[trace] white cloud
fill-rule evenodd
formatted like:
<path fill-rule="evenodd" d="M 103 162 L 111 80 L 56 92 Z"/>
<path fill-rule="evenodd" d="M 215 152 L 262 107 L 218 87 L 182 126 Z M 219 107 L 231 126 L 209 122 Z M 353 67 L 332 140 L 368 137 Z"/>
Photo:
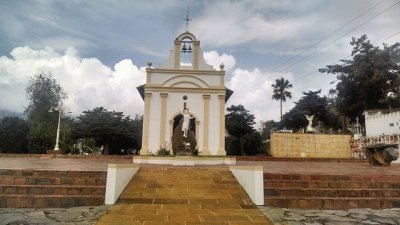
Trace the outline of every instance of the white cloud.
<path fill-rule="evenodd" d="M 220 66 L 222 62 L 225 66 L 225 71 L 229 71 L 230 70 L 235 66 L 236 62 L 235 58 L 231 55 L 225 54 L 224 52 L 221 56 L 217 51 L 207 51 L 209 52 L 204 52 L 203 55 L 206 63 L 213 66 L 214 69 L 219 70 L 220 70 Z"/>
<path fill-rule="evenodd" d="M 65 90 L 68 95 L 68 99 L 64 103 L 75 115 L 79 115 L 83 110 L 90 110 L 101 105 L 109 110 L 121 111 L 126 115 L 143 114 L 143 102 L 135 87 L 145 83 L 145 69 L 136 67 L 130 59 L 126 59 L 119 62 L 112 68 L 105 65 L 99 60 L 95 58 L 81 58 L 77 50 L 71 47 L 63 54 L 59 54 L 52 49 L 47 47 L 40 50 L 34 50 L 28 47 L 16 47 L 10 54 L 12 58 L 4 56 L 0 57 L 0 97 L 0 109 L 6 109 L 14 111 L 21 111 L 28 105 L 25 95 L 25 89 L 28 79 L 32 76 L 42 71 L 49 71 Z"/>
<path fill-rule="evenodd" d="M 276 15 L 266 15 L 256 6 L 264 7 L 266 12 L 270 9 L 260 2 L 253 4 L 248 4 L 244 1 L 233 2 L 229 1 L 223 1 L 211 5 L 204 11 L 202 15 L 195 19 L 191 25 L 191 29 L 200 37 L 205 44 L 212 46 L 232 46 L 242 44 L 253 41 L 261 42 L 264 44 L 269 44 L 287 40 L 295 40 L 299 34 L 303 34 L 305 29 L 313 26 L 314 22 L 305 18 L 289 17 L 280 17 Z"/>
<path fill-rule="evenodd" d="M 291 82 L 293 79 L 292 74 L 288 73 L 271 73 L 263 72 L 256 68 L 254 70 L 250 71 L 238 68 L 233 71 L 231 80 L 227 82 L 227 87 L 233 90 L 234 92 L 228 103 L 228 106 L 241 104 L 253 114 L 256 116 L 256 123 L 260 120 L 272 120 L 279 121 L 280 113 L 280 106 L 278 101 L 272 99 L 272 90 L 271 86 L 277 77 L 283 77 Z M 283 105 L 283 113 L 287 112 L 294 105 L 289 101 Z"/>
<path fill-rule="evenodd" d="M 40 50 L 34 50 L 28 47 L 17 47 L 11 53 L 12 59 L 5 56 L 0 57 L 0 99 L 0 109 L 7 109 L 13 111 L 21 111 L 28 104 L 25 95 L 25 89 L 28 79 L 33 75 L 43 71 L 50 71 L 67 93 L 69 98 L 64 103 L 76 116 L 86 110 L 90 110 L 95 107 L 102 106 L 110 110 L 120 111 L 128 115 L 143 114 L 143 101 L 135 88 L 145 82 L 145 68 L 139 68 L 129 59 L 125 59 L 115 64 L 113 68 L 108 67 L 96 58 L 81 58 L 75 48 L 68 48 L 63 55 L 48 47 Z M 231 78 L 225 85 L 235 92 L 226 106 L 242 104 L 252 113 L 256 116 L 256 121 L 262 120 L 279 119 L 279 102 L 272 99 L 272 92 L 271 85 L 277 77 L 282 76 L 292 81 L 292 73 L 271 73 L 263 72 L 256 68 L 251 71 L 238 68 L 233 70 Z M 231 55 L 211 51 L 204 54 L 207 62 L 215 67 L 220 65 L 221 60 L 225 65 L 227 70 L 231 70 L 235 65 L 235 58 Z M 292 106 L 289 102 L 284 105 L 284 112 L 289 110 Z"/>

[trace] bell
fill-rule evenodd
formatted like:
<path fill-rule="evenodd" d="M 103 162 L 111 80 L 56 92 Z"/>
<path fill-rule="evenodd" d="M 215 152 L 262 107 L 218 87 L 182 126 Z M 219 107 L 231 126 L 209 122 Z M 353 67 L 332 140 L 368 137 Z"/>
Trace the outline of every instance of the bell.
<path fill-rule="evenodd" d="M 188 51 L 191 52 L 192 50 L 191 45 L 189 43 Z"/>
<path fill-rule="evenodd" d="M 185 42 L 182 48 L 182 49 L 183 52 L 187 51 L 187 46 L 186 48 Z"/>

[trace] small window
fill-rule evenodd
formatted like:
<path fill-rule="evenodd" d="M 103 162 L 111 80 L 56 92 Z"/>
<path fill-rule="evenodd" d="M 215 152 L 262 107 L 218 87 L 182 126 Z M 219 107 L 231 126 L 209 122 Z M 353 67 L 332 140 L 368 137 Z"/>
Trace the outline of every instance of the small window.
<path fill-rule="evenodd" d="M 391 126 L 391 127 L 395 125 L 392 123 L 390 123 L 389 126 Z"/>

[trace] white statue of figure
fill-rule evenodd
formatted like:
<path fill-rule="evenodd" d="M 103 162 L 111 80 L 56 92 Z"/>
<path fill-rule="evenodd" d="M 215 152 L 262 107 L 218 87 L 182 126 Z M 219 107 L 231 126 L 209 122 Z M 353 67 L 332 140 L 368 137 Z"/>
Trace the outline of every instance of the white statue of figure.
<path fill-rule="evenodd" d="M 189 129 L 190 121 L 190 119 L 195 118 L 193 117 L 189 114 L 189 109 L 187 108 L 185 109 L 184 109 L 183 113 L 180 114 L 184 117 L 183 118 L 182 131 L 184 132 L 183 135 L 185 137 L 187 137 L 187 133 Z"/>
<path fill-rule="evenodd" d="M 308 125 L 306 129 L 307 132 L 313 132 L 314 130 L 312 126 L 312 122 L 314 117 L 314 115 L 309 115 L 311 116 L 306 115 L 305 116 L 308 121 Z"/>

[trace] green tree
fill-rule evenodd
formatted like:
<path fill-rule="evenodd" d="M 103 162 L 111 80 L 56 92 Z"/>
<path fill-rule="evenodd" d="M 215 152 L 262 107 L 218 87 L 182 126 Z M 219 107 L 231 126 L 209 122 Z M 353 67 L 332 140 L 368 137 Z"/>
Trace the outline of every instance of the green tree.
<path fill-rule="evenodd" d="M 64 115 L 61 119 L 60 126 L 59 146 L 60 150 L 65 154 L 72 153 L 74 152 L 74 144 L 76 144 L 76 139 L 75 141 L 72 132 L 73 127 L 76 122 L 76 120 L 70 117 Z"/>
<path fill-rule="evenodd" d="M 242 138 L 243 144 L 243 149 L 246 155 L 255 155 L 261 152 L 262 151 L 260 148 L 262 144 L 262 138 L 260 133 L 254 130 L 254 131 L 243 136 L 245 137 Z"/>
<path fill-rule="evenodd" d="M 341 60 L 341 64 L 329 65 L 319 70 L 321 72 L 336 75 L 338 82 L 336 86 L 336 106 L 339 112 L 346 117 L 349 117 L 353 122 L 356 117 L 361 116 L 364 111 L 370 109 L 380 109 L 400 106 L 400 94 L 399 90 L 400 84 L 400 42 L 390 46 L 385 44 L 380 48 L 371 44 L 366 35 L 364 35 L 359 38 L 352 38 L 351 45 L 353 46 L 352 59 Z"/>
<path fill-rule="evenodd" d="M 143 116 L 135 115 L 135 119 L 132 121 L 132 125 L 134 134 L 133 139 L 133 148 L 137 149 L 137 150 L 141 149 L 142 141 L 142 136 L 143 120 Z"/>
<path fill-rule="evenodd" d="M 0 153 L 27 153 L 27 136 L 29 132 L 29 128 L 27 122 L 21 118 L 15 117 L 6 117 L 0 120 Z"/>
<path fill-rule="evenodd" d="M 280 125 L 287 128 L 298 129 L 302 127 L 306 127 L 308 122 L 304 115 L 315 115 L 314 120 L 314 124 L 321 122 L 324 124 L 325 128 L 333 128 L 337 129 L 338 124 L 336 116 L 330 113 L 329 109 L 329 105 L 328 98 L 324 96 L 320 96 L 322 90 L 314 91 L 303 92 L 303 97 L 297 102 L 295 102 L 295 107 L 283 116 L 283 118 Z"/>
<path fill-rule="evenodd" d="M 58 83 L 53 77 L 51 73 L 42 72 L 30 78 L 26 88 L 26 94 L 29 102 L 28 106 L 25 110 L 25 114 L 27 115 L 27 120 L 30 130 L 28 136 L 30 152 L 37 153 L 41 152 L 43 153 L 54 145 L 57 126 L 57 114 L 48 112 L 51 106 L 52 107 L 58 106 L 67 97 L 61 86 Z"/>
<path fill-rule="evenodd" d="M 131 119 L 129 116 L 124 116 L 122 112 L 109 111 L 102 107 L 97 107 L 92 110 L 84 111 L 82 115 L 78 116 L 78 120 L 74 127 L 73 132 L 75 138 L 95 138 L 97 146 L 104 145 L 104 154 L 119 154 L 118 150 L 123 149 L 127 150 L 127 149 L 135 147 L 135 143 L 134 136 L 140 134 L 135 134 L 138 130 L 136 126 L 140 122 L 139 116 L 136 118 L 139 122 Z"/>
<path fill-rule="evenodd" d="M 274 84 L 272 84 L 273 89 L 273 93 L 272 98 L 280 101 L 280 117 L 282 120 L 282 102 L 285 102 L 287 98 L 291 99 L 292 97 L 291 92 L 290 92 L 286 90 L 293 87 L 292 84 L 290 84 L 288 80 L 285 80 L 282 76 L 280 79 L 276 79 Z"/>
<path fill-rule="evenodd" d="M 242 151 L 248 155 L 252 155 L 257 154 L 262 141 L 261 135 L 255 130 L 253 126 L 255 123 L 255 117 L 242 105 L 233 105 L 227 108 L 228 112 L 225 117 L 226 130 L 230 136 L 226 138 L 227 148 L 228 149 L 227 154 L 236 155 L 242 154 Z"/>
<path fill-rule="evenodd" d="M 275 120 L 269 120 L 267 121 L 260 121 L 260 131 L 261 135 L 264 140 L 270 138 L 271 131 L 279 129 L 279 123 L 274 121 Z"/>
<path fill-rule="evenodd" d="M 234 106 L 236 105 L 233 105 L 227 108 L 228 113 L 227 113 L 225 117 L 225 121 L 227 132 L 231 135 L 239 138 L 242 137 L 247 134 L 253 132 L 254 129 L 253 126 L 255 123 L 255 118 L 248 110 L 244 108 L 244 106 L 240 104 L 241 105 Z"/>

